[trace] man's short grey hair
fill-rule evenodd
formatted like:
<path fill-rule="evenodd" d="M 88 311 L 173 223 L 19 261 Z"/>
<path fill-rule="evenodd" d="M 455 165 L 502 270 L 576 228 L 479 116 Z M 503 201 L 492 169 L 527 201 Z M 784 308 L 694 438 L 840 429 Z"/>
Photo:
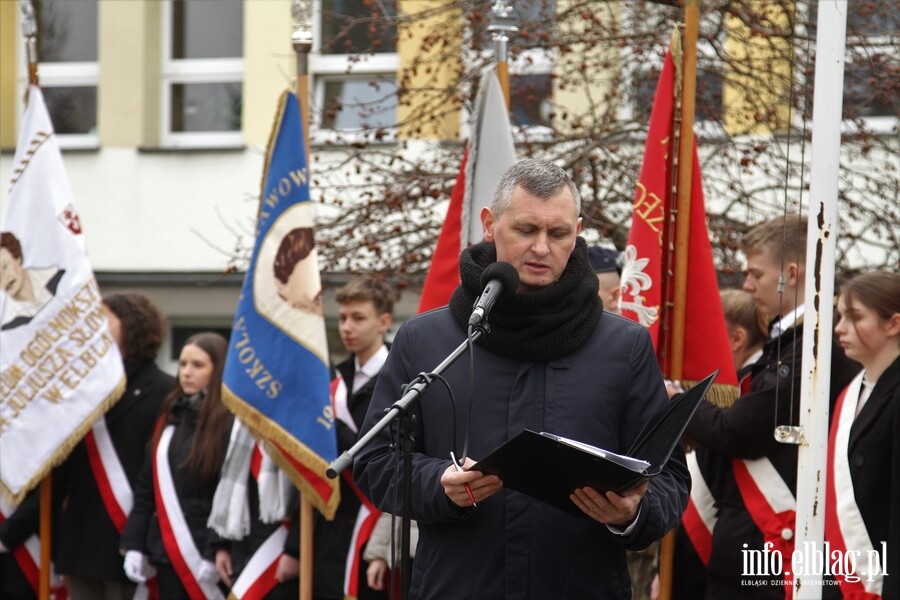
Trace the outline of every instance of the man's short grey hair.
<path fill-rule="evenodd" d="M 565 170 L 549 162 L 543 160 L 530 158 L 518 161 L 504 173 L 498 183 L 492 200 L 491 211 L 495 219 L 499 218 L 508 207 L 515 187 L 520 186 L 526 191 L 533 195 L 543 199 L 548 199 L 559 193 L 564 187 L 568 187 L 573 196 L 576 218 L 580 216 L 581 202 L 580 196 L 574 183 Z"/>

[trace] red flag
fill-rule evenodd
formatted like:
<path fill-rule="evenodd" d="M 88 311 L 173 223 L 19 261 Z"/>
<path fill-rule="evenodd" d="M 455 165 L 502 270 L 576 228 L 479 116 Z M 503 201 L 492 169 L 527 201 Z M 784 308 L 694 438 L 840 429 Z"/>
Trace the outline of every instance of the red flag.
<path fill-rule="evenodd" d="M 676 84 L 676 65 L 670 45 L 659 79 L 651 115 L 644 158 L 634 200 L 633 217 L 622 275 L 622 314 L 648 327 L 664 373 L 669 369 L 662 359 L 669 354 L 671 341 L 662 336 L 660 324 L 670 303 L 663 300 L 672 297 L 673 285 L 668 279 L 675 253 L 666 252 L 673 245 L 669 237 L 674 198 L 670 192 L 677 177 L 672 161 L 676 153 L 674 123 Z M 716 384 L 710 393 L 710 398 L 734 399 L 737 393 L 737 379 L 729 344 L 709 238 L 697 150 L 694 141 L 688 260 L 689 284 L 687 288 L 684 348 L 683 381 L 689 385 L 700 380 L 716 369 L 720 369 Z"/>
<path fill-rule="evenodd" d="M 515 149 L 506 104 L 497 78 L 492 70 L 483 73 L 472 119 L 473 133 L 464 152 L 459 172 L 452 192 L 447 214 L 438 239 L 424 284 L 418 311 L 423 312 L 445 305 L 459 282 L 458 259 L 460 252 L 471 244 L 481 240 L 480 210 L 489 205 L 499 177 L 515 162 Z"/>

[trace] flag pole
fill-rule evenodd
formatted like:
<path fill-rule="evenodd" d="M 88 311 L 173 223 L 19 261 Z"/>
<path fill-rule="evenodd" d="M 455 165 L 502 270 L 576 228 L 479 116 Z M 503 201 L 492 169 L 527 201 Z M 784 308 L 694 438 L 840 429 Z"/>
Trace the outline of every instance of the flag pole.
<path fill-rule="evenodd" d="M 497 76 L 499 80 L 507 109 L 509 110 L 511 101 L 508 56 L 508 45 L 511 35 L 518 31 L 512 7 L 507 5 L 505 0 L 497 0 L 492 7 L 492 22 L 487 29 L 491 34 L 495 50 Z"/>
<path fill-rule="evenodd" d="M 675 225 L 675 261 L 673 275 L 672 317 L 669 321 L 671 335 L 668 379 L 677 380 L 683 379 L 688 260 L 691 208 L 694 135 L 693 131 L 695 107 L 697 50 L 699 22 L 699 0 L 685 0 L 685 29 L 683 47 L 681 102 L 677 173 L 678 178 Z M 659 564 L 660 588 L 659 600 L 670 600 L 672 591 L 675 535 L 671 530 L 661 541 Z"/>
<path fill-rule="evenodd" d="M 39 498 L 40 502 L 39 517 L 40 563 L 38 598 L 42 600 L 50 600 L 51 550 L 51 534 L 52 486 L 51 476 L 48 474 L 41 480 Z M 38 68 L 37 35 L 36 19 L 33 5 L 31 0 L 20 0 L 20 6 L 22 13 L 22 30 L 25 43 L 29 86 L 39 84 Z"/>
<path fill-rule="evenodd" d="M 297 57 L 296 86 L 296 93 L 300 110 L 300 120 L 302 124 L 304 149 L 309 169 L 310 144 L 308 135 L 309 113 L 309 90 L 308 57 L 312 47 L 312 8 L 310 0 L 292 0 L 292 14 L 294 22 L 294 30 L 292 34 L 292 45 Z M 311 600 L 313 596 L 313 505 L 305 495 L 301 493 L 300 508 L 299 600 Z"/>
<path fill-rule="evenodd" d="M 823 2 L 818 7 L 812 136 L 809 184 L 809 216 L 807 230 L 805 293 L 804 330 L 802 350 L 799 428 L 801 433 L 798 454 L 796 505 L 795 548 L 821 548 L 824 542 L 825 512 L 824 507 L 828 448 L 834 283 L 840 163 L 841 129 L 846 36 L 846 6 Z M 822 578 L 810 569 L 802 569 L 794 574 L 793 598 L 821 598 L 823 594 Z"/>
<path fill-rule="evenodd" d="M 23 13 L 22 24 L 23 36 L 25 43 L 28 73 L 28 82 L 32 85 L 39 85 L 38 68 L 37 35 L 36 19 L 32 0 L 20 0 L 20 7 Z"/>
<path fill-rule="evenodd" d="M 683 48 L 683 66 L 679 139 L 678 148 L 678 185 L 677 189 L 675 251 L 673 313 L 671 324 L 671 369 L 669 374 L 671 379 L 681 379 L 683 374 L 688 260 L 691 207 L 694 136 L 693 130 L 695 106 L 698 26 L 699 16 L 699 0 L 687 0 L 685 8 L 685 30 Z"/>

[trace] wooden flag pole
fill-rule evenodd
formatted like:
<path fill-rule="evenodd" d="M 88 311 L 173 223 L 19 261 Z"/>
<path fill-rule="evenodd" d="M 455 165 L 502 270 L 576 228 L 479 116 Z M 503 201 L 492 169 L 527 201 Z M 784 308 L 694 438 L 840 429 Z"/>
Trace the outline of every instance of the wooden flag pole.
<path fill-rule="evenodd" d="M 51 475 L 46 475 L 40 485 L 40 515 L 39 534 L 41 553 L 41 558 L 38 599 L 43 600 L 49 600 L 50 596 L 51 552 L 51 519 L 52 497 L 52 484 Z"/>
<path fill-rule="evenodd" d="M 685 11 L 685 30 L 683 48 L 683 79 L 678 157 L 678 186 L 677 190 L 674 286 L 671 351 L 671 366 L 670 379 L 680 380 L 683 376 L 688 260 L 691 207 L 694 136 L 693 132 L 695 105 L 698 25 L 699 15 L 698 0 L 687 0 Z"/>
<path fill-rule="evenodd" d="M 40 562 L 38 593 L 39 600 L 50 600 L 51 550 L 52 479 L 49 474 L 41 480 L 39 496 L 40 503 L 39 516 Z M 22 28 L 26 51 L 28 77 L 29 85 L 39 85 L 38 71 L 37 34 L 35 13 L 31 0 L 20 0 L 20 6 L 22 13 Z"/>
<path fill-rule="evenodd" d="M 296 1 L 292 3 L 296 27 L 292 35 L 292 44 L 297 57 L 296 93 L 300 110 L 300 119 L 302 124 L 304 148 L 308 171 L 310 162 L 309 121 L 309 91 L 308 58 L 312 45 L 312 36 L 311 7 L 308 1 Z M 300 541 L 299 600 L 313 600 L 313 531 L 314 527 L 312 503 L 301 493 L 300 510 Z"/>
<path fill-rule="evenodd" d="M 680 129 L 678 149 L 678 178 L 676 214 L 674 281 L 671 327 L 669 372 L 668 377 L 673 380 L 681 380 L 683 376 L 688 262 L 694 138 L 693 128 L 694 122 L 696 83 L 697 45 L 699 22 L 699 0 L 685 0 L 685 29 L 683 45 L 683 56 Z M 672 592 L 675 531 L 671 531 L 661 540 L 659 564 L 660 588 L 659 600 L 670 600 Z"/>

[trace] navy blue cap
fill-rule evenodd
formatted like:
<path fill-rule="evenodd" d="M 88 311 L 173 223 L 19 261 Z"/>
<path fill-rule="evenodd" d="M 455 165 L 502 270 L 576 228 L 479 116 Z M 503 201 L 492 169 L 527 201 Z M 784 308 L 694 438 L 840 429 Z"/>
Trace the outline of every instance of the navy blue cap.
<path fill-rule="evenodd" d="M 615 249 L 597 246 L 592 246 L 588 248 L 588 259 L 591 266 L 595 273 L 610 272 L 616 272 L 621 274 L 621 267 L 618 263 L 619 256 L 619 252 Z"/>

